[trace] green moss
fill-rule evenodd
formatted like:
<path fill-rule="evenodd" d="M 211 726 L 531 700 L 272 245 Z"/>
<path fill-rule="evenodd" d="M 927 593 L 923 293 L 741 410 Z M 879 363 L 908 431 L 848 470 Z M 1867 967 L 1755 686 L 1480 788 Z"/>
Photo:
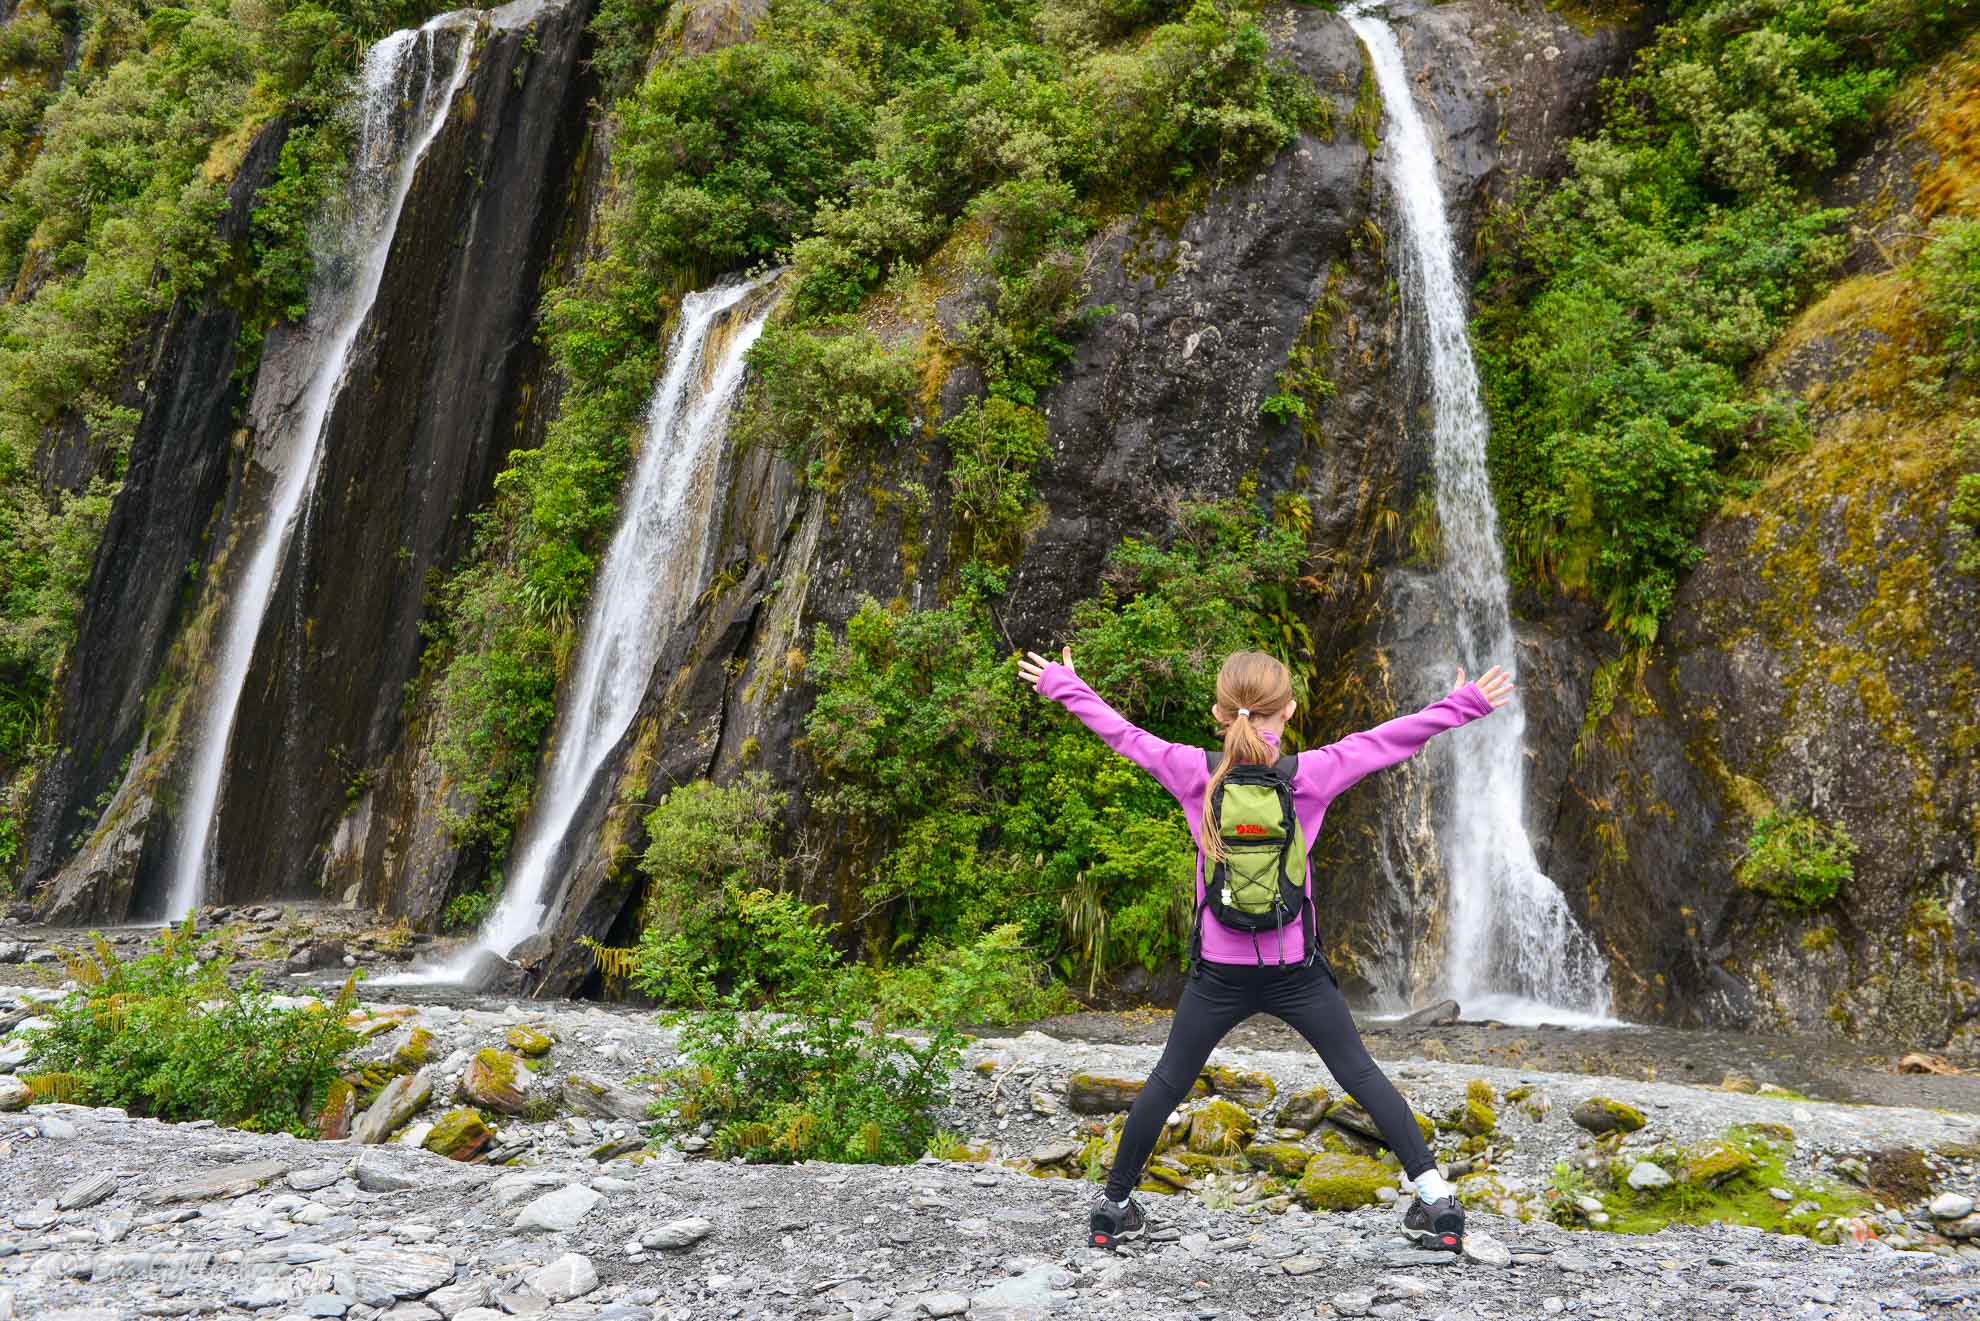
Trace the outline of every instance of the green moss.
<path fill-rule="evenodd" d="M 1379 1162 L 1366 1157 L 1342 1155 L 1324 1152 L 1309 1160 L 1296 1186 L 1296 1196 L 1307 1207 L 1318 1210 L 1343 1210 L 1379 1202 L 1378 1190 L 1392 1184 L 1391 1175 Z"/>
<path fill-rule="evenodd" d="M 1679 1179 L 1665 1188 L 1637 1192 L 1618 1180 L 1616 1190 L 1602 1199 L 1611 1219 L 1607 1231 L 1652 1234 L 1672 1223 L 1724 1223 L 1746 1225 L 1772 1232 L 1833 1239 L 1833 1230 L 1821 1231 L 1816 1226 L 1863 1214 L 1871 1209 L 1870 1199 L 1859 1191 L 1824 1181 L 1793 1183 L 1785 1176 L 1785 1158 L 1792 1144 L 1770 1140 L 1750 1126 L 1731 1129 L 1723 1140 L 1687 1151 L 1659 1151 L 1654 1158 Z M 1687 1170 L 1717 1178 L 1717 1183 L 1686 1179 Z M 1792 1195 L 1782 1202 L 1768 1190 L 1781 1187 Z"/>
<path fill-rule="evenodd" d="M 482 1115 L 472 1107 L 457 1107 L 437 1118 L 422 1144 L 425 1149 L 455 1160 L 468 1160 L 485 1148 L 492 1139 L 492 1130 Z"/>
<path fill-rule="evenodd" d="M 1204 1077 L 1208 1080 L 1213 1091 L 1253 1111 L 1259 1111 L 1269 1107 L 1276 1097 L 1277 1089 L 1274 1079 L 1262 1071 L 1236 1069 L 1222 1064 L 1205 1069 Z"/>
<path fill-rule="evenodd" d="M 1229 1100 L 1213 1099 L 1198 1109 L 1192 1118 L 1187 1147 L 1193 1153 L 1215 1156 L 1229 1156 L 1241 1151 L 1255 1129 L 1255 1121 L 1243 1107 Z"/>
<path fill-rule="evenodd" d="M 434 1040 L 433 1034 L 425 1028 L 414 1028 L 392 1057 L 392 1065 L 399 1073 L 410 1073 L 429 1061 Z"/>
<path fill-rule="evenodd" d="M 1297 1143 L 1281 1142 L 1255 1142 L 1246 1149 L 1246 1158 L 1254 1168 L 1296 1179 L 1301 1175 L 1315 1153 Z"/>
<path fill-rule="evenodd" d="M 511 1027 L 506 1034 L 507 1044 L 522 1055 L 528 1057 L 538 1057 L 548 1052 L 554 1042 L 550 1036 L 526 1025 L 517 1024 Z"/>

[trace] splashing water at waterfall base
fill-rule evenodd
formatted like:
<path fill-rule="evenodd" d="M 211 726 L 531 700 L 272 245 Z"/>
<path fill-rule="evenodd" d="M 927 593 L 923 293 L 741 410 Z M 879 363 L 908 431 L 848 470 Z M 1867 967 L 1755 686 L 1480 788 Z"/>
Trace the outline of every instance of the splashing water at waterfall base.
<path fill-rule="evenodd" d="M 328 252 L 318 252 L 319 268 L 332 272 L 313 292 L 305 332 L 310 338 L 310 364 L 292 422 L 273 438 L 259 460 L 276 475 L 264 517 L 243 539 L 247 559 L 228 603 L 215 654 L 214 683 L 194 729 L 194 754 L 169 875 L 166 916 L 175 921 L 195 909 L 203 896 L 230 742 L 255 647 L 295 525 L 314 484 L 328 420 L 345 381 L 352 351 L 376 298 L 404 204 L 420 161 L 447 121 L 450 108 L 470 69 L 474 15 L 456 12 L 435 18 L 420 29 L 397 32 L 376 44 L 365 56 L 356 108 L 357 148 L 348 189 L 349 218 Z M 451 66 L 441 71 L 441 57 L 446 38 L 452 38 Z"/>
<path fill-rule="evenodd" d="M 491 955 L 502 956 L 539 931 L 556 908 L 572 828 L 608 759 L 636 717 L 663 643 L 691 605 L 703 562 L 712 511 L 713 474 L 727 431 L 731 407 L 745 375 L 746 354 L 763 329 L 775 300 L 760 298 L 736 319 L 729 315 L 773 278 L 774 274 L 693 294 L 683 300 L 663 376 L 650 403 L 644 438 L 624 498 L 623 512 L 601 565 L 543 778 L 500 900 L 471 948 L 440 969 L 380 980 L 386 982 L 463 981 Z"/>
<path fill-rule="evenodd" d="M 1414 99 L 1396 36 L 1375 10 L 1355 5 L 1342 15 L 1366 47 L 1385 108 L 1384 166 L 1406 235 L 1402 255 L 1404 308 L 1422 319 L 1413 325 L 1432 394 L 1436 499 L 1443 537 L 1440 587 L 1454 624 L 1457 659 L 1474 676 L 1495 662 L 1512 668 L 1514 648 L 1507 583 L 1486 463 L 1489 429 L 1468 337 L 1467 308 L 1431 137 Z M 1604 1022 L 1610 1010 L 1606 968 L 1594 943 L 1578 924 L 1558 888 L 1537 864 L 1525 823 L 1524 715 L 1517 696 L 1504 709 L 1450 736 L 1456 775 L 1451 816 L 1441 834 L 1450 905 L 1446 955 L 1447 989 L 1470 1017 L 1490 1017 L 1512 1022 Z"/>

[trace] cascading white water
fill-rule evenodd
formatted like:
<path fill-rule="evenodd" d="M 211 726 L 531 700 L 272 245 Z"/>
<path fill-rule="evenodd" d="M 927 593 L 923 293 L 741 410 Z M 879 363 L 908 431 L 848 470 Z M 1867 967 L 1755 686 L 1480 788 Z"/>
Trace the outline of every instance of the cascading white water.
<path fill-rule="evenodd" d="M 646 690 L 661 646 L 690 607 L 705 551 L 712 507 L 704 500 L 726 434 L 731 405 L 744 377 L 746 353 L 761 333 L 774 301 L 766 297 L 724 336 L 716 333 L 728 313 L 770 278 L 764 277 L 690 295 L 683 301 L 666 368 L 649 408 L 645 434 L 624 499 L 623 512 L 600 569 L 550 757 L 503 893 L 472 948 L 434 976 L 439 980 L 464 979 L 489 952 L 503 956 L 542 927 L 557 898 L 557 865 L 571 828 L 610 753 L 630 727 Z"/>
<path fill-rule="evenodd" d="M 335 237 L 335 250 L 319 254 L 319 267 L 328 273 L 313 290 L 305 333 L 310 336 L 311 368 L 291 421 L 272 440 L 261 461 L 276 477 L 261 524 L 247 530 L 247 561 L 224 613 L 210 695 L 194 729 L 195 749 L 169 881 L 167 916 L 176 921 L 199 904 L 206 877 L 231 736 L 258 637 L 298 515 L 315 481 L 327 419 L 345 381 L 348 359 L 375 300 L 402 210 L 419 162 L 440 131 L 469 70 L 475 16 L 457 12 L 437 17 L 421 28 L 393 33 L 367 52 L 362 70 L 356 151 L 348 191 L 349 218 Z M 443 36 L 453 38 L 452 66 L 442 75 L 439 66 Z"/>
<path fill-rule="evenodd" d="M 1454 623 L 1458 661 L 1474 677 L 1495 662 L 1512 669 L 1514 652 L 1507 583 L 1486 465 L 1488 426 L 1468 337 L 1468 312 L 1431 137 L 1414 100 L 1398 42 L 1384 18 L 1370 6 L 1354 6 L 1343 15 L 1367 48 L 1385 109 L 1384 165 L 1405 230 L 1402 255 L 1404 305 L 1420 344 L 1432 396 L 1437 508 L 1442 527 L 1442 586 Z M 1456 770 L 1452 816 L 1442 834 L 1451 908 L 1445 966 L 1451 993 L 1470 1015 L 1534 1022 L 1606 1017 L 1610 1006 L 1606 970 L 1595 944 L 1579 926 L 1556 885 L 1539 869 L 1524 822 L 1524 715 L 1516 697 L 1504 709 L 1449 736 Z"/>

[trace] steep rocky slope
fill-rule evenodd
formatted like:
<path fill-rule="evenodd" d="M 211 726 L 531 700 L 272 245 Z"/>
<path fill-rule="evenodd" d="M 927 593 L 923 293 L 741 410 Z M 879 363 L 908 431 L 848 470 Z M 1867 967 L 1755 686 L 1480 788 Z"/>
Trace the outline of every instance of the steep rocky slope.
<path fill-rule="evenodd" d="M 1980 67 L 1971 46 L 1940 62 L 1894 113 L 1892 126 L 1835 185 L 1836 201 L 1856 207 L 1847 279 L 1805 312 L 1761 368 L 1761 381 L 1805 400 L 1813 434 L 1808 452 L 1779 465 L 1705 528 L 1705 558 L 1683 587 L 1670 627 L 1646 670 L 1611 670 L 1613 704 L 1590 709 L 1553 833 L 1557 877 L 1580 893 L 1615 959 L 1620 1006 L 1628 1013 L 1668 1020 L 1830 1031 L 1896 1041 L 1966 1040 L 1976 1007 L 1973 883 L 1980 846 L 1980 772 L 1972 755 L 1980 726 L 1974 657 L 1980 631 L 1980 578 L 1957 567 L 1963 535 L 1949 524 L 1946 493 L 1971 460 L 1960 451 L 1958 390 L 1928 389 L 1917 357 L 1930 353 L 1911 261 L 1931 220 L 1973 207 L 1974 106 L 1980 103 Z M 1735 872 L 1754 822 L 1780 809 L 1838 820 L 1857 844 L 1853 875 L 1832 906 L 1803 915 L 1739 886 Z"/>

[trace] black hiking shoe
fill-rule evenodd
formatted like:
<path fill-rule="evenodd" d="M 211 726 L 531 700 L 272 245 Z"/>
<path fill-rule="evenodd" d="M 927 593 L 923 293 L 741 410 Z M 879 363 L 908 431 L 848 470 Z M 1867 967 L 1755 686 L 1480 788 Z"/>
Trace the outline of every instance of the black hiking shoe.
<path fill-rule="evenodd" d="M 1146 1219 L 1141 1205 L 1131 1196 L 1124 1206 L 1117 1206 L 1102 1194 L 1093 1204 L 1089 1218 L 1089 1242 L 1091 1247 L 1112 1250 L 1121 1242 L 1140 1237 L 1146 1230 Z"/>
<path fill-rule="evenodd" d="M 1457 1252 L 1461 1250 L 1465 1223 L 1464 1211 L 1454 1196 L 1425 1203 L 1420 1197 L 1412 1196 L 1404 1218 L 1405 1228 L 1417 1234 L 1419 1246 L 1427 1249 Z"/>

